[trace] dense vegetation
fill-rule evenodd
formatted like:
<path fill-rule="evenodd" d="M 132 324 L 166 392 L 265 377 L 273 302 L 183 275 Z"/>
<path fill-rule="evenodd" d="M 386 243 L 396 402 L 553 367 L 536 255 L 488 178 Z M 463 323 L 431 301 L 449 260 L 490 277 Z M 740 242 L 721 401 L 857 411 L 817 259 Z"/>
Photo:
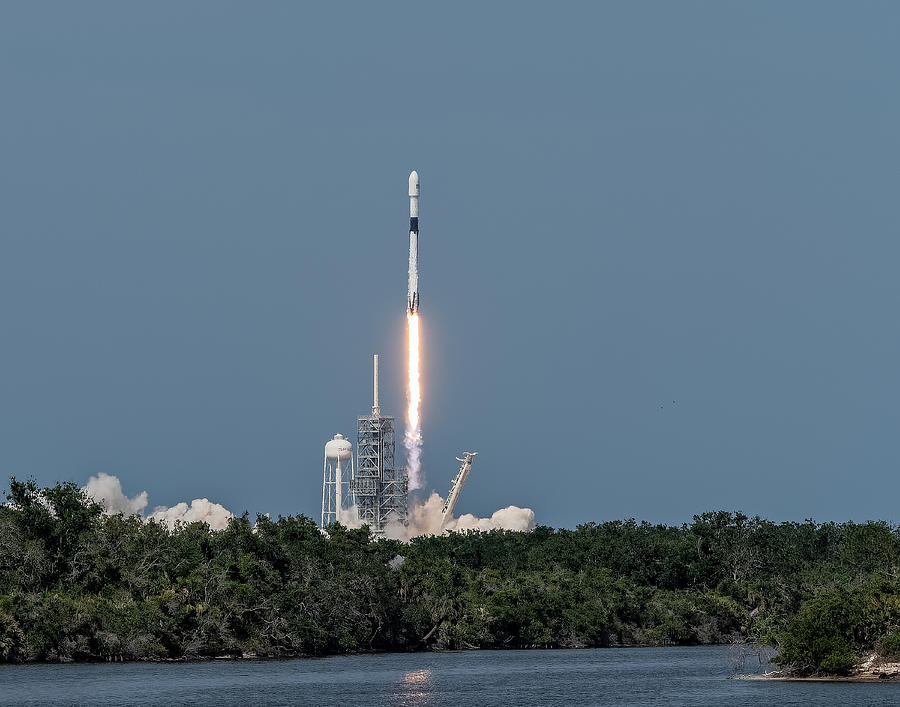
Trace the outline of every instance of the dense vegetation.
<path fill-rule="evenodd" d="M 726 512 L 705 513 L 681 528 L 624 521 L 582 525 L 573 531 L 539 527 L 532 533 L 494 532 L 418 538 L 409 543 L 371 539 L 367 531 L 330 527 L 327 537 L 306 517 L 234 519 L 225 531 L 212 531 L 200 522 L 172 529 L 135 517 L 107 516 L 71 482 L 44 489 L 12 479 L 6 506 L 0 507 L 0 661 L 179 659 L 226 655 L 293 656 L 368 650 L 417 650 L 426 648 L 561 647 L 649 644 L 756 642 L 776 645 L 782 663 L 801 673 L 847 672 L 861 650 L 877 648 L 887 655 L 900 654 L 900 532 L 884 523 L 851 524 L 775 523 Z"/>

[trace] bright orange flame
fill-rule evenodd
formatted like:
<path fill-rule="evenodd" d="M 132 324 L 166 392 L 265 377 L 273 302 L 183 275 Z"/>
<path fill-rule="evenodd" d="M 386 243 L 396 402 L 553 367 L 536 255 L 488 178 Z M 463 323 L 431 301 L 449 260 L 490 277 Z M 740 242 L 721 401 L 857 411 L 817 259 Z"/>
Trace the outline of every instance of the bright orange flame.
<path fill-rule="evenodd" d="M 409 399 L 407 415 L 408 427 L 414 434 L 418 434 L 420 423 L 420 414 L 419 409 L 421 398 L 419 364 L 419 330 L 418 315 L 414 313 L 408 313 L 408 387 Z"/>

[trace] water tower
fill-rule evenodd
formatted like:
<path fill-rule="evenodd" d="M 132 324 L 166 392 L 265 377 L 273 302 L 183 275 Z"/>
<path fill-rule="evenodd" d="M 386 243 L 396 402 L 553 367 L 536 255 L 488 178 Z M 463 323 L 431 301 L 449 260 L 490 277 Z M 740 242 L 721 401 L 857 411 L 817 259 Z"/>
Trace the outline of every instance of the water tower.
<path fill-rule="evenodd" d="M 336 434 L 333 439 L 326 443 L 324 461 L 321 527 L 325 527 L 334 522 L 348 523 L 347 512 L 344 506 L 345 491 L 349 490 L 353 477 L 353 453 L 351 443 L 340 434 Z M 349 475 L 345 478 L 342 463 L 349 461 Z"/>

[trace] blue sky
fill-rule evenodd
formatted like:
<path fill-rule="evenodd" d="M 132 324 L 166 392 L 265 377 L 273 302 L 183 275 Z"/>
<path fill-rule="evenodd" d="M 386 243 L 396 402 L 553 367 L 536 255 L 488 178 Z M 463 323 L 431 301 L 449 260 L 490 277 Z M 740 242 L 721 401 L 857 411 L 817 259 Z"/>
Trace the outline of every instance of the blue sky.
<path fill-rule="evenodd" d="M 886 519 L 898 521 L 900 442 L 898 181 L 900 158 L 900 7 L 894 3 L 359 3 L 69 3 L 19 3 L 0 7 L 0 194 L 0 466 L 7 476 L 84 481 L 101 471 L 119 476 L 127 493 L 148 490 L 151 506 L 204 496 L 236 511 L 319 514 L 323 443 L 337 431 L 349 435 L 370 405 L 371 353 L 382 353 L 382 407 L 401 418 L 403 405 L 408 172 L 421 174 L 420 240 L 425 459 L 429 486 L 445 493 L 461 450 L 481 452 L 457 510 L 485 515 L 506 504 L 532 507 L 541 523 L 560 526 L 625 517 L 679 523 L 706 509 L 739 509 L 777 519 Z"/>

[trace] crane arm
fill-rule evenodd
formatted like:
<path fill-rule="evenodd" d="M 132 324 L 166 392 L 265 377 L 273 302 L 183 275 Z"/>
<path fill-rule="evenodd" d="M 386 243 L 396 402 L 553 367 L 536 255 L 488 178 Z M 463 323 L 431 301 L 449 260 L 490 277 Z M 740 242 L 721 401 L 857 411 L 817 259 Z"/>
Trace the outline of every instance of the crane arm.
<path fill-rule="evenodd" d="M 477 452 L 464 452 L 464 458 L 457 458 L 457 461 L 462 462 L 460 468 L 451 485 L 450 491 L 442 509 L 441 530 L 445 527 L 447 521 L 451 518 L 460 494 L 471 470 L 472 464 Z"/>

